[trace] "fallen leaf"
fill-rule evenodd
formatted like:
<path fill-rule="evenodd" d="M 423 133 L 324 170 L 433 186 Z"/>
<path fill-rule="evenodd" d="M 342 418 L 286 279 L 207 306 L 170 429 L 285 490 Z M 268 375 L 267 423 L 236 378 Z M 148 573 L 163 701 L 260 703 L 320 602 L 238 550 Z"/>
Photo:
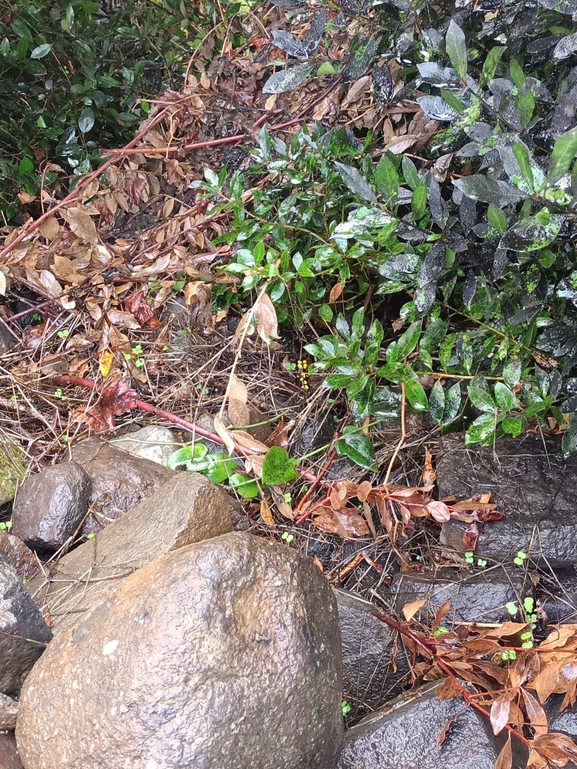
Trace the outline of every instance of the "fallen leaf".
<path fill-rule="evenodd" d="M 511 737 L 511 733 L 509 733 L 506 741 L 499 755 L 495 764 L 495 769 L 512 769 L 512 754 Z"/>
<path fill-rule="evenodd" d="M 114 416 L 123 414 L 137 407 L 137 403 L 138 397 L 135 391 L 131 389 L 127 383 L 119 379 L 115 379 L 104 386 L 102 390 L 97 404 L 88 411 L 87 416 L 91 430 L 98 433 L 114 428 Z"/>
<path fill-rule="evenodd" d="M 432 464 L 432 456 L 430 452 L 426 446 L 425 449 L 425 464 L 423 473 L 422 478 L 422 486 L 435 486 L 437 476 Z"/>
<path fill-rule="evenodd" d="M 94 221 L 86 211 L 83 206 L 78 205 L 76 206 L 61 210 L 61 215 L 68 223 L 72 232 L 84 241 L 93 245 L 97 245 L 99 241 L 98 235 Z"/>
<path fill-rule="evenodd" d="M 139 323 L 141 327 L 147 325 L 152 328 L 157 327 L 160 323 L 154 314 L 152 307 L 147 303 L 144 290 L 140 290 L 126 298 L 124 304 L 125 310 L 132 314 Z"/>
<path fill-rule="evenodd" d="M 278 331 L 278 324 L 276 311 L 272 302 L 265 292 L 256 302 L 254 313 L 258 320 L 257 329 L 258 335 L 268 346 L 273 339 L 279 338 Z"/>
<path fill-rule="evenodd" d="M 410 621 L 415 615 L 426 603 L 426 599 L 421 599 L 407 603 L 403 607 L 403 613 L 407 621 Z"/>
<path fill-rule="evenodd" d="M 450 510 L 444 502 L 440 501 L 432 501 L 427 504 L 426 508 L 429 513 L 434 520 L 441 523 L 444 523 L 450 520 L 451 516 Z"/>
<path fill-rule="evenodd" d="M 493 701 L 490 711 L 490 721 L 494 734 L 497 735 L 504 729 L 508 722 L 509 718 L 510 706 L 511 698 L 510 693 L 506 692 Z"/>
<path fill-rule="evenodd" d="M 105 378 L 110 374 L 111 367 L 114 360 L 114 356 L 113 353 L 105 349 L 100 356 L 99 365 L 99 372 L 102 377 Z"/>
<path fill-rule="evenodd" d="M 235 451 L 235 443 L 233 438 L 231 434 L 224 425 L 218 416 L 215 416 L 213 422 L 214 420 L 214 427 L 215 431 L 223 441 L 224 444 L 230 455 Z"/>
<path fill-rule="evenodd" d="M 268 527 L 274 528 L 275 524 L 271 509 L 264 495 L 261 500 L 260 507 L 260 514 L 263 520 Z"/>
<path fill-rule="evenodd" d="M 342 294 L 346 283 L 341 282 L 337 282 L 331 289 L 329 295 L 329 303 L 333 303 L 337 301 Z"/>

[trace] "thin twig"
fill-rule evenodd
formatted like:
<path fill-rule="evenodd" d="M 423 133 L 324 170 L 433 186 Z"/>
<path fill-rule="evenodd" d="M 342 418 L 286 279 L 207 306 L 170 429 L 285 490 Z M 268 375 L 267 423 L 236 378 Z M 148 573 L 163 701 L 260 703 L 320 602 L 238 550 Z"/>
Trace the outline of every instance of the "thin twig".
<path fill-rule="evenodd" d="M 406 400 L 405 387 L 404 383 L 401 383 L 401 434 L 392 456 L 389 462 L 385 478 L 382 485 L 386 487 L 388 483 L 393 467 L 395 461 L 403 445 L 406 438 Z"/>

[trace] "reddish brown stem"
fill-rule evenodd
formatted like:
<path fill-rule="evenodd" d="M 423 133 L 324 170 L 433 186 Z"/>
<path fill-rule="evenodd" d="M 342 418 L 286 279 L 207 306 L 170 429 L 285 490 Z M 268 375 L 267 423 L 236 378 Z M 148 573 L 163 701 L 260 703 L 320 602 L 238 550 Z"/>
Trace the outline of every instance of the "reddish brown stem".
<path fill-rule="evenodd" d="M 330 502 L 330 493 L 327 493 L 323 499 L 311 507 L 307 510 L 295 520 L 295 527 L 300 525 L 311 516 L 314 512 Z"/>
<path fill-rule="evenodd" d="M 318 474 L 312 482 L 310 487 L 301 499 L 295 511 L 295 515 L 298 515 L 305 504 L 309 500 L 322 479 L 330 467 L 336 455 L 336 450 L 332 448 L 325 463 Z"/>

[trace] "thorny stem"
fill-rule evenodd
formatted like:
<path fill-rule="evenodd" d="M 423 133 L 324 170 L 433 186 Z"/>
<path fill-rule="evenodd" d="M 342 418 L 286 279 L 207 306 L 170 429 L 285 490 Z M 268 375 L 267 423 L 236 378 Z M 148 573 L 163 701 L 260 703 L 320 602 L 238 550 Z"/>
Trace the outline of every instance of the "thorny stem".
<path fill-rule="evenodd" d="M 453 671 L 447 664 L 436 656 L 435 650 L 435 646 L 399 623 L 379 611 L 372 611 L 373 616 L 382 621 L 390 627 L 411 640 L 416 646 L 420 646 L 425 653 L 426 657 L 433 659 L 436 665 L 449 677 L 457 684 L 466 703 L 475 709 L 488 719 L 490 716 L 486 709 L 479 704 L 475 699 L 475 695 L 467 691 Z M 513 727 L 507 724 L 503 728 L 518 739 L 530 750 L 532 747 L 531 742 L 526 737 Z"/>

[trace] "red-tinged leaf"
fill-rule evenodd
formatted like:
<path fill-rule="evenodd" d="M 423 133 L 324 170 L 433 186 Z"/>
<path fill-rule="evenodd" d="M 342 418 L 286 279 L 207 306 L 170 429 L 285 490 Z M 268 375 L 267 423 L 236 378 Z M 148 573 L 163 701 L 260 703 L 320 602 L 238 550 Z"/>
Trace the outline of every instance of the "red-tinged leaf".
<path fill-rule="evenodd" d="M 508 673 L 510 687 L 515 688 L 523 685 L 528 681 L 533 680 L 539 673 L 541 669 L 541 656 L 533 651 L 528 652 L 523 652 L 519 654 L 513 664 L 509 666 Z"/>
<path fill-rule="evenodd" d="M 442 745 L 446 739 L 446 738 L 451 727 L 457 720 L 458 716 L 453 716 L 447 723 L 443 729 L 438 736 L 438 745 Z"/>
<path fill-rule="evenodd" d="M 536 677 L 531 684 L 531 688 L 535 689 L 541 703 L 545 703 L 549 696 L 553 693 L 557 691 L 560 683 L 560 670 L 564 663 L 562 661 L 548 664 L 547 664 Z"/>
<path fill-rule="evenodd" d="M 437 476 L 432 464 L 432 456 L 430 451 L 425 446 L 425 458 L 424 469 L 422 479 L 422 486 L 435 486 Z"/>
<path fill-rule="evenodd" d="M 130 388 L 127 383 L 122 380 L 117 379 L 106 384 L 102 390 L 100 398 L 97 404 L 89 410 L 87 417 L 92 431 L 98 433 L 114 428 L 114 417 L 127 412 L 137 407 L 138 396 L 135 391 Z"/>
<path fill-rule="evenodd" d="M 524 689 L 522 689 L 523 698 L 525 703 L 525 709 L 530 722 L 535 731 L 538 735 L 547 734 L 548 730 L 548 721 L 544 710 L 537 700 L 528 692 Z"/>
<path fill-rule="evenodd" d="M 146 301 L 144 295 L 144 290 L 140 290 L 126 299 L 124 303 L 125 309 L 135 317 L 141 326 L 150 325 L 150 321 L 155 318 L 153 310 Z"/>
<path fill-rule="evenodd" d="M 548 733 L 550 734 L 541 735 L 532 741 L 532 748 L 544 758 L 556 767 L 565 767 L 569 761 L 573 762 L 577 761 L 577 746 L 572 739 L 568 735 L 561 733 Z"/>
<path fill-rule="evenodd" d="M 450 520 L 451 516 L 449 507 L 443 501 L 432 501 L 427 504 L 426 508 L 433 519 L 440 523 L 444 523 Z"/>
<path fill-rule="evenodd" d="M 476 522 L 472 522 L 463 533 L 463 544 L 465 548 L 465 551 L 475 551 L 477 545 L 479 534 L 478 528 Z"/>
<path fill-rule="evenodd" d="M 498 521 L 503 519 L 504 515 L 503 513 L 496 510 L 481 510 L 476 512 L 476 516 L 479 521 L 484 522 L 491 522 Z"/>
<path fill-rule="evenodd" d="M 489 511 L 494 510 L 497 506 L 496 504 L 487 502 L 484 503 L 477 500 L 472 499 L 456 502 L 452 502 L 452 498 L 446 498 L 444 502 L 451 502 L 451 508 L 456 511 L 469 512 Z"/>
<path fill-rule="evenodd" d="M 355 508 L 345 508 L 344 510 L 336 511 L 326 507 L 319 509 L 318 514 L 314 518 L 314 524 L 328 533 L 337 534 L 344 539 L 369 536 L 370 531 L 365 519 L 358 512 Z"/>
<path fill-rule="evenodd" d="M 435 615 L 434 621 L 432 627 L 432 631 L 436 631 L 441 624 L 444 618 L 450 609 L 450 601 L 446 601 L 443 605 L 436 610 Z"/>
<path fill-rule="evenodd" d="M 403 613 L 407 621 L 410 621 L 415 615 L 426 603 L 426 599 L 420 599 L 415 601 L 408 603 L 403 606 Z"/>
<path fill-rule="evenodd" d="M 505 728 L 509 719 L 510 707 L 510 703 L 511 701 L 508 693 L 499 696 L 492 704 L 490 711 L 490 721 L 494 734 L 497 735 Z"/>
<path fill-rule="evenodd" d="M 501 751 L 498 757 L 495 765 L 495 769 L 512 769 L 512 756 L 511 735 L 509 732 L 506 742 Z"/>

